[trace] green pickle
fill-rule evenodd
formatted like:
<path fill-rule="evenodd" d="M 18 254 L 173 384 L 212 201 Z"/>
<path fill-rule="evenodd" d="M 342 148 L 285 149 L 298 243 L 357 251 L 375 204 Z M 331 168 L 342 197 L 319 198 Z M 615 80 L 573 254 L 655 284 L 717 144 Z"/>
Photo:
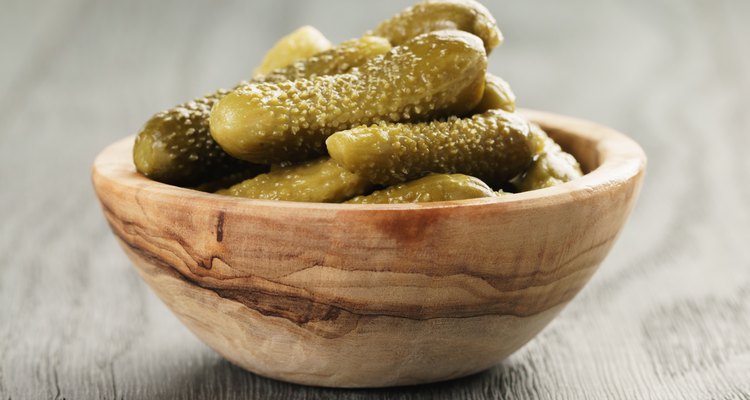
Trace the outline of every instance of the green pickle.
<path fill-rule="evenodd" d="M 354 204 L 385 204 L 416 203 L 459 200 L 488 197 L 496 197 L 496 193 L 486 184 L 477 178 L 459 174 L 434 174 L 412 181 L 395 185 L 368 195 L 356 197 L 346 202 Z"/>
<path fill-rule="evenodd" d="M 251 163 L 235 159 L 225 152 L 211 137 L 209 127 L 210 110 L 230 91 L 220 90 L 211 94 L 154 115 L 145 125 L 136 138 L 133 151 L 133 157 L 136 168 L 139 172 L 150 178 L 161 182 L 185 186 L 198 185 L 218 179 L 226 175 L 254 167 Z M 371 58 L 390 51 L 390 44 L 383 38 L 368 37 L 345 42 L 329 50 L 312 57 L 258 78 L 257 81 L 274 81 L 303 78 L 342 73 L 359 66 Z M 236 87 L 248 84 L 244 82 Z"/>
<path fill-rule="evenodd" d="M 400 45 L 421 34 L 444 29 L 454 29 L 464 31 L 477 36 L 483 41 L 487 54 L 502 43 L 503 38 L 494 18 L 485 6 L 473 0 L 427 0 L 416 4 L 378 25 L 370 34 L 387 38 L 394 45 Z"/>
<path fill-rule="evenodd" d="M 583 176 L 579 162 L 571 154 L 567 153 L 536 124 L 532 124 L 531 132 L 531 136 L 535 149 L 534 162 L 524 174 L 516 185 L 519 191 L 527 191 L 545 188 L 555 186 Z"/>
<path fill-rule="evenodd" d="M 438 31 L 419 36 L 392 50 L 383 56 L 372 59 L 359 69 L 351 73 L 276 83 L 252 83 L 236 90 L 225 97 L 214 107 L 210 118 L 211 134 L 226 152 L 237 158 L 256 163 L 272 163 L 304 160 L 325 153 L 325 140 L 332 133 L 360 125 L 386 121 L 420 121 L 452 115 L 468 114 L 479 102 L 483 93 L 487 59 L 481 40 L 475 36 L 461 31 Z"/>
<path fill-rule="evenodd" d="M 372 187 L 368 181 L 357 175 L 350 172 L 329 158 L 325 157 L 315 160 L 306 162 L 301 164 L 284 167 L 276 167 L 268 173 L 262 174 L 233 186 L 228 189 L 217 191 L 218 194 L 255 199 L 334 203 L 341 202 L 364 193 Z"/>
<path fill-rule="evenodd" d="M 407 123 L 393 124 L 384 123 L 368 126 L 363 126 L 333 134 L 326 142 L 330 156 L 351 171 L 361 175 L 376 184 L 390 185 L 418 178 L 429 173 L 459 173 L 474 176 L 496 187 L 522 173 L 532 161 L 532 144 L 529 139 L 529 122 L 517 115 L 500 110 L 493 110 L 486 113 L 467 118 L 452 117 L 447 120 L 412 124 Z"/>
<path fill-rule="evenodd" d="M 481 114 L 491 110 L 498 109 L 510 112 L 515 112 L 516 108 L 515 104 L 516 98 L 508 83 L 501 78 L 488 73 L 485 79 L 485 90 L 482 99 L 473 112 L 475 114 Z"/>
<path fill-rule="evenodd" d="M 252 83 L 269 82 L 275 83 L 301 79 L 312 79 L 319 76 L 328 76 L 342 74 L 361 66 L 374 57 L 385 54 L 391 50 L 391 45 L 386 39 L 379 37 L 363 37 L 343 42 L 330 50 L 322 52 L 312 57 L 295 62 L 286 67 L 275 70 L 265 75 L 258 76 Z"/>
<path fill-rule="evenodd" d="M 261 63 L 252 74 L 254 78 L 288 66 L 299 60 L 305 59 L 332 48 L 332 44 L 322 33 L 312 26 L 304 26 L 281 38 L 271 49 L 267 51 Z"/>
<path fill-rule="evenodd" d="M 267 173 L 271 169 L 269 166 L 261 165 L 253 165 L 252 167 L 245 170 L 241 170 L 236 172 L 225 175 L 217 179 L 203 183 L 199 185 L 192 187 L 192 189 L 208 193 L 213 193 L 223 189 L 225 189 L 263 173 Z"/>
<path fill-rule="evenodd" d="M 149 178 L 161 182 L 187 186 L 200 184 L 237 171 L 253 168 L 252 164 L 232 158 L 213 141 L 209 134 L 208 117 L 211 109 L 227 91 L 218 91 L 209 95 L 156 114 L 146 123 L 135 139 L 133 151 L 133 159 L 137 170 Z"/>

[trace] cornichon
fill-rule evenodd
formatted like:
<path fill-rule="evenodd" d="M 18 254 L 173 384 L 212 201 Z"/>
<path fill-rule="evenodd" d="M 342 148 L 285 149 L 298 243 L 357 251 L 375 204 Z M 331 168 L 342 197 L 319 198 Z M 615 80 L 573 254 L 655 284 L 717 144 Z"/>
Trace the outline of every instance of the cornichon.
<path fill-rule="evenodd" d="M 270 163 L 294 160 L 303 160 L 325 152 L 324 140 L 334 132 L 380 121 L 399 121 L 424 120 L 451 115 L 467 114 L 482 98 L 487 60 L 481 40 L 472 34 L 459 31 L 439 31 L 418 36 L 384 55 L 371 60 L 352 73 L 276 83 L 253 83 L 237 89 L 225 97 L 214 107 L 210 118 L 211 134 L 224 150 L 236 158 L 258 163 Z"/>
<path fill-rule="evenodd" d="M 363 126 L 336 133 L 326 141 L 330 156 L 346 168 L 369 179 L 372 183 L 388 185 L 415 179 L 430 173 L 460 173 L 474 176 L 496 187 L 523 172 L 532 160 L 532 149 L 529 140 L 529 123 L 519 115 L 499 110 L 494 110 L 468 118 L 452 117 L 445 121 L 436 121 L 425 123 L 384 123 L 368 126 Z"/>
<path fill-rule="evenodd" d="M 508 83 L 500 77 L 487 73 L 485 80 L 485 90 L 482 99 L 472 113 L 479 114 L 495 109 L 498 109 L 510 112 L 515 112 L 516 108 L 515 104 L 516 98 Z"/>
<path fill-rule="evenodd" d="M 303 26 L 280 39 L 265 55 L 259 67 L 255 69 L 253 76 L 256 77 L 267 74 L 277 69 L 285 67 L 292 64 L 297 61 L 311 57 L 321 52 L 328 50 L 332 47 L 331 43 L 322 33 L 312 26 Z"/>
<path fill-rule="evenodd" d="M 384 54 L 391 50 L 391 45 L 386 39 L 379 37 L 363 37 L 343 42 L 329 51 L 322 52 L 314 56 L 291 64 L 285 67 L 273 71 L 265 75 L 258 76 L 253 83 L 268 82 L 281 82 L 300 79 L 312 79 L 316 77 L 342 74 L 361 66 L 374 57 Z"/>
<path fill-rule="evenodd" d="M 211 109 L 227 91 L 220 90 L 208 96 L 191 101 L 154 115 L 144 126 L 136 137 L 133 150 L 133 158 L 137 171 L 154 180 L 166 183 L 189 186 L 203 183 L 240 170 L 251 168 L 251 164 L 233 158 L 224 152 L 209 135 L 208 117 Z"/>
<path fill-rule="evenodd" d="M 136 138 L 133 151 L 134 162 L 137 170 L 151 179 L 171 184 L 186 185 L 197 185 L 217 179 L 225 175 L 251 168 L 251 164 L 236 159 L 228 155 L 211 137 L 209 129 L 209 117 L 212 107 L 230 91 L 220 90 L 211 94 L 154 115 L 145 125 Z M 327 51 L 267 75 L 259 77 L 259 81 L 275 81 L 341 73 L 361 65 L 367 60 L 390 50 L 390 44 L 383 38 L 370 37 L 347 41 Z"/>
<path fill-rule="evenodd" d="M 401 45 L 412 38 L 424 33 L 442 29 L 454 29 L 468 32 L 477 36 L 483 41 L 487 54 L 502 43 L 502 35 L 493 16 L 483 5 L 473 0 L 427 0 L 414 5 L 378 25 L 370 34 L 385 37 L 394 45 Z"/>
<path fill-rule="evenodd" d="M 575 157 L 567 153 L 536 124 L 532 124 L 531 131 L 531 137 L 536 149 L 533 163 L 521 178 L 516 187 L 521 191 L 527 191 L 545 188 L 555 186 L 583 176 L 580 166 Z"/>
<path fill-rule="evenodd" d="M 213 193 L 230 187 L 244 181 L 252 178 L 260 174 L 268 172 L 271 168 L 265 165 L 257 165 L 253 164 L 251 167 L 245 170 L 241 170 L 221 177 L 217 179 L 203 183 L 199 185 L 192 187 L 192 189 L 209 193 Z"/>
<path fill-rule="evenodd" d="M 217 193 L 226 195 L 256 199 L 296 201 L 301 202 L 341 202 L 363 193 L 370 188 L 371 184 L 366 180 L 359 176 L 350 172 L 329 158 L 325 157 L 297 165 L 275 168 L 268 173 L 262 174 L 233 186 L 228 189 L 219 191 Z"/>
<path fill-rule="evenodd" d="M 495 197 L 496 193 L 486 184 L 477 178 L 460 174 L 434 174 L 412 181 L 395 185 L 365 196 L 358 196 L 346 202 L 357 204 L 388 204 L 429 202 L 458 200 L 487 197 Z"/>

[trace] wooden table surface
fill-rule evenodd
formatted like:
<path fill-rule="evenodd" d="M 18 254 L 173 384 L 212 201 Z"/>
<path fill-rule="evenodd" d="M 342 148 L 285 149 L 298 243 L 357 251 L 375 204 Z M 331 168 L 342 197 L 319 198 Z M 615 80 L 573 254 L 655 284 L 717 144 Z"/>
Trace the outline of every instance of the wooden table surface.
<path fill-rule="evenodd" d="M 134 133 L 153 112 L 247 77 L 266 49 L 281 35 L 305 23 L 317 26 L 335 42 L 354 37 L 411 1 L 373 2 L 336 0 L 298 1 L 221 0 L 216 2 L 52 0 L 1 0 L 0 5 L 0 183 L 0 399 L 173 399 L 298 399 L 557 398 L 750 399 L 750 71 L 750 2 L 744 0 L 585 1 L 488 1 L 508 41 L 491 56 L 491 70 L 510 80 L 522 106 L 589 118 L 628 133 L 642 145 L 650 157 L 647 179 L 638 205 L 620 239 L 589 285 L 535 340 L 497 367 L 473 377 L 422 387 L 351 391 L 303 387 L 262 378 L 230 365 L 200 342 L 172 315 L 139 278 L 110 233 L 89 184 L 89 166 L 98 151 L 118 138 Z"/>

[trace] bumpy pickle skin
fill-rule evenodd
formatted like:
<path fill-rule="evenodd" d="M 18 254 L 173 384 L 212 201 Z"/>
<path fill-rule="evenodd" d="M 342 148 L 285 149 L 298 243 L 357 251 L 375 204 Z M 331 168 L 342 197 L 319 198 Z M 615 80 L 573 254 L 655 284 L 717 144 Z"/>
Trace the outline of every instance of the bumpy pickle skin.
<path fill-rule="evenodd" d="M 299 60 L 308 58 L 318 53 L 328 50 L 332 47 L 331 43 L 322 33 L 312 26 L 303 26 L 279 40 L 265 55 L 259 67 L 255 69 L 253 76 L 256 77 L 267 74 L 274 70 L 288 66 Z"/>
<path fill-rule="evenodd" d="M 211 95 L 191 101 L 154 115 L 144 126 L 136 137 L 133 150 L 133 158 L 137 171 L 154 180 L 167 183 L 186 186 L 199 184 L 239 170 L 252 168 L 252 164 L 232 158 L 218 146 L 209 135 L 208 118 L 211 109 L 227 91 L 217 91 Z"/>
<path fill-rule="evenodd" d="M 473 177 L 460 174 L 434 174 L 412 181 L 395 185 L 365 196 L 359 196 L 345 202 L 352 204 L 387 204 L 418 203 L 444 201 L 450 201 L 489 197 L 496 197 L 496 193 L 482 181 Z"/>
<path fill-rule="evenodd" d="M 485 79 L 485 90 L 482 99 L 473 112 L 473 114 L 481 114 L 491 110 L 498 109 L 510 112 L 515 112 L 516 108 L 516 97 L 508 83 L 503 79 L 492 74 L 488 73 Z"/>
<path fill-rule="evenodd" d="M 303 60 L 295 62 L 285 67 L 257 77 L 253 82 L 281 82 L 300 79 L 310 79 L 320 76 L 324 76 L 342 74 L 362 65 L 374 57 L 385 54 L 393 48 L 386 39 L 379 37 L 363 37 L 346 41 L 327 51 L 322 52 Z"/>
<path fill-rule="evenodd" d="M 530 128 L 528 122 L 518 115 L 500 110 L 493 110 L 486 113 L 467 118 L 452 117 L 447 120 L 413 124 L 407 123 L 392 124 L 384 123 L 368 126 L 362 126 L 333 134 L 326 142 L 330 156 L 347 169 L 364 177 L 376 184 L 390 185 L 418 178 L 429 173 L 459 173 L 474 176 L 491 185 L 497 187 L 523 172 L 532 161 L 532 147 L 528 137 Z"/>
<path fill-rule="evenodd" d="M 400 45 L 421 34 L 439 30 L 452 29 L 464 31 L 478 36 L 483 42 L 487 54 L 502 43 L 503 38 L 496 21 L 486 7 L 474 0 L 427 0 L 410 7 L 389 19 L 379 24 L 370 34 L 387 38 L 395 46 Z"/>
<path fill-rule="evenodd" d="M 253 167 L 249 163 L 237 160 L 226 153 L 212 138 L 209 131 L 209 117 L 212 107 L 230 91 L 220 90 L 211 94 L 154 115 L 145 125 L 137 137 L 134 145 L 133 156 L 137 171 L 150 178 L 165 183 L 186 186 L 198 185 L 218 179 L 226 175 Z M 267 75 L 257 78 L 261 81 L 276 81 L 342 73 L 365 63 L 368 59 L 387 52 L 391 46 L 384 38 L 363 38 L 345 42 L 329 50 Z M 246 85 L 245 81 L 236 87 Z"/>
<path fill-rule="evenodd" d="M 357 175 L 350 172 L 329 158 L 326 157 L 292 166 L 275 168 L 267 174 L 262 174 L 233 186 L 228 189 L 216 192 L 220 194 L 253 199 L 278 200 L 301 202 L 312 202 L 335 203 L 341 202 L 366 192 L 372 186 L 368 181 Z"/>
<path fill-rule="evenodd" d="M 518 190 L 523 192 L 555 186 L 583 176 L 581 168 L 575 157 L 566 152 L 537 125 L 532 123 L 531 132 L 531 138 L 535 148 L 535 158 L 532 164 L 519 181 L 517 185 Z"/>
<path fill-rule="evenodd" d="M 222 99 L 212 110 L 210 120 L 211 134 L 224 150 L 236 158 L 258 163 L 273 163 L 291 160 L 303 160 L 325 153 L 324 140 L 332 133 L 360 125 L 386 121 L 420 121 L 452 115 L 468 114 L 479 102 L 483 93 L 487 59 L 482 43 L 475 35 L 459 31 L 438 31 L 419 36 L 379 57 L 372 59 L 356 71 L 345 74 L 277 83 L 258 83 L 239 88 Z"/>
<path fill-rule="evenodd" d="M 263 173 L 267 173 L 271 169 L 269 166 L 261 165 L 253 165 L 252 167 L 245 170 L 238 171 L 221 177 L 217 179 L 200 184 L 191 188 L 195 190 L 209 193 L 213 193 L 228 188 L 246 180 L 250 179 Z"/>

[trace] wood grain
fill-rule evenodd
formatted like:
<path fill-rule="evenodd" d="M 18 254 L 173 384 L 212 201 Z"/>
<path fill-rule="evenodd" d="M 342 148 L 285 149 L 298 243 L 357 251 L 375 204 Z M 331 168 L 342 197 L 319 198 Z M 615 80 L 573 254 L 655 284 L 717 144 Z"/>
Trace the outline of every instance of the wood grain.
<path fill-rule="evenodd" d="M 231 365 L 195 338 L 142 282 L 111 235 L 90 188 L 89 167 L 97 152 L 116 139 L 134 133 L 151 113 L 246 77 L 276 38 L 306 23 L 317 26 L 335 42 L 356 36 L 411 1 L 357 2 L 338 0 L 256 2 L 235 0 L 207 3 L 174 2 L 8 1 L 0 14 L 0 43 L 5 55 L 0 63 L 0 183 L 0 252 L 4 262 L 0 270 L 0 399 L 53 398 L 307 399 L 552 398 L 750 399 L 750 338 L 746 335 L 750 305 L 750 249 L 746 244 L 750 232 L 750 159 L 745 155 L 750 145 L 750 53 L 748 49 L 750 4 L 740 0 L 713 1 L 536 2 L 486 1 L 502 26 L 507 42 L 490 57 L 491 70 L 511 82 L 522 106 L 580 116 L 610 125 L 634 137 L 649 154 L 649 172 L 633 217 L 593 279 L 542 333 L 502 364 L 482 374 L 441 384 L 382 390 L 333 390 L 291 385 L 253 375 Z"/>

